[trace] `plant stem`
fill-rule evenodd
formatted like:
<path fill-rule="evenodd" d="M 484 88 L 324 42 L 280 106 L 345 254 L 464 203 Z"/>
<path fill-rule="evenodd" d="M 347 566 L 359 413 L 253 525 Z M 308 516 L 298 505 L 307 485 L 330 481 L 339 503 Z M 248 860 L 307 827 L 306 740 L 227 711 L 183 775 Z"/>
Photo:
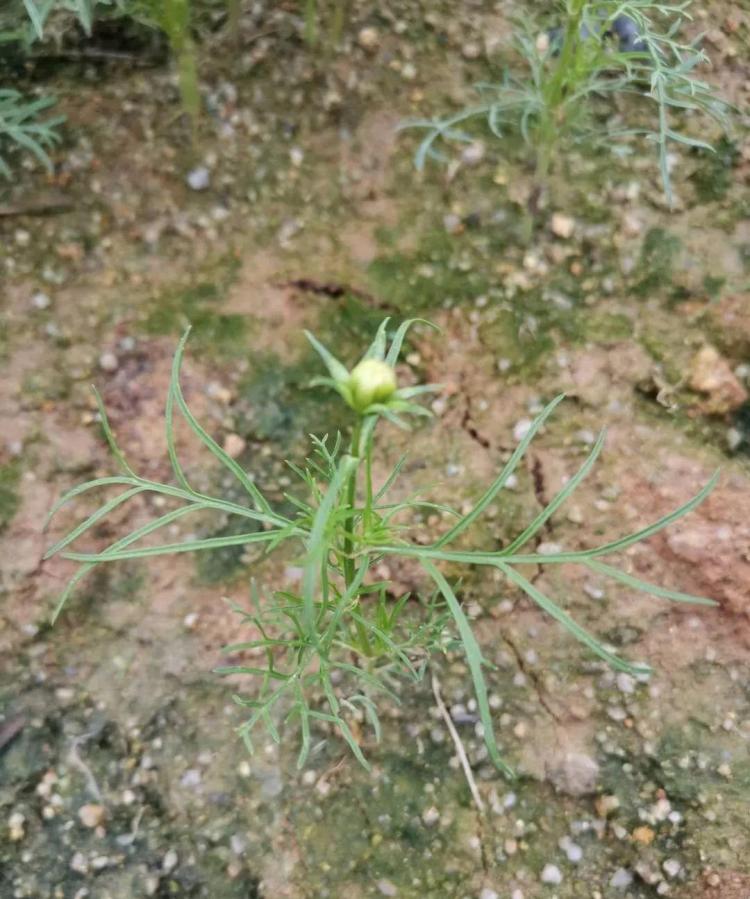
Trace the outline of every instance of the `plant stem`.
<path fill-rule="evenodd" d="M 351 474 L 347 487 L 347 506 L 349 510 L 344 526 L 345 534 L 343 545 L 343 570 L 346 589 L 350 586 L 355 577 L 355 564 L 352 556 L 354 545 L 353 533 L 355 525 L 355 508 L 358 471 L 361 463 L 361 449 L 362 419 L 358 417 L 352 432 L 350 451 L 351 456 L 356 459 L 358 463 Z M 355 621 L 355 630 L 360 649 L 365 656 L 370 656 L 372 651 L 370 641 L 366 630 L 360 621 Z"/>
<path fill-rule="evenodd" d="M 242 0 L 227 0 L 228 15 L 227 20 L 228 29 L 230 37 L 235 43 L 239 43 L 239 30 L 241 15 L 241 4 Z"/>
<path fill-rule="evenodd" d="M 567 20 L 563 42 L 556 65 L 544 87 L 543 94 L 543 111 L 539 127 L 536 172 L 536 178 L 540 185 L 544 185 L 548 177 L 551 163 L 552 151 L 556 141 L 558 129 L 560 125 L 560 111 L 565 99 L 565 92 L 570 72 L 575 64 L 586 0 L 571 0 L 567 15 Z"/>
<path fill-rule="evenodd" d="M 372 459 L 373 443 L 373 433 L 371 432 L 365 448 L 366 464 L 366 498 L 364 516 L 364 521 L 365 531 L 369 530 L 373 505 Z"/>

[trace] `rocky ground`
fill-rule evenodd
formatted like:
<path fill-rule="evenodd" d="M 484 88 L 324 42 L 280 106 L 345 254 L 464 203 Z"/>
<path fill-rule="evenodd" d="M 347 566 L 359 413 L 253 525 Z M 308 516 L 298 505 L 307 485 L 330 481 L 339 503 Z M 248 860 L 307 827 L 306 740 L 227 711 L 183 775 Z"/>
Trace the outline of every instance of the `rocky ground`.
<path fill-rule="evenodd" d="M 750 292 L 749 163 L 742 115 L 715 157 L 698 151 L 674 157 L 677 208 L 667 210 L 649 152 L 627 161 L 583 154 L 561 161 L 532 242 L 523 238 L 531 178 L 504 145 L 485 136 L 451 166 L 413 172 L 414 138 L 394 133 L 401 120 L 470 103 L 471 83 L 497 74 L 516 4 L 391 2 L 352 4 L 340 52 L 307 49 L 291 4 L 246 4 L 237 41 L 207 29 L 200 49 L 206 114 L 192 145 L 170 68 L 133 40 L 135 62 L 70 60 L 27 76 L 57 92 L 69 122 L 54 177 L 24 169 L 15 184 L 0 188 L 0 368 L 0 894 L 16 897 L 291 897 L 453 897 L 465 899 L 750 897 L 746 808 L 750 790 L 750 606 Z M 383 708 L 383 742 L 360 736 L 374 770 L 369 774 L 324 730 L 304 770 L 297 771 L 295 730 L 248 756 L 233 730 L 242 720 L 228 684 L 211 672 L 241 627 L 223 598 L 245 602 L 249 572 L 277 587 L 296 575 L 284 556 L 253 564 L 239 550 L 103 567 L 81 585 L 54 629 L 48 616 L 72 568 L 65 560 L 43 561 L 44 549 L 92 507 L 82 500 L 42 532 L 46 513 L 64 488 L 115 471 L 99 429 L 90 384 L 99 386 L 121 444 L 136 469 L 168 479 L 162 417 L 172 353 L 186 323 L 194 325 L 183 374 L 187 400 L 206 427 L 279 503 L 289 482 L 284 458 L 302 459 L 307 433 L 332 431 L 343 422 L 334 401 L 305 387 L 318 368 L 300 333 L 309 326 L 351 361 L 385 314 L 429 316 L 443 330 L 414 332 L 401 377 L 442 382 L 432 420 L 410 435 L 384 430 L 383 465 L 410 450 L 402 485 L 460 505 L 492 478 L 541 404 L 563 390 L 567 397 L 475 541 L 494 546 L 520 529 L 578 467 L 604 425 L 607 445 L 597 469 L 552 521 L 543 541 L 573 550 L 631 531 L 687 500 L 721 467 L 721 483 L 699 510 L 620 560 L 639 578 L 717 599 L 715 609 L 672 605 L 590 577 L 576 567 L 535 569 L 534 580 L 609 645 L 656 668 L 648 684 L 610 672 L 501 580 L 463 570 L 461 599 L 494 670 L 487 673 L 500 743 L 520 777 L 506 783 L 486 760 L 466 665 L 458 654 L 436 660 L 434 673 L 472 764 L 484 812 L 474 804 L 429 682 L 403 690 L 402 705 Z M 731 3 L 696 3 L 719 87 L 741 110 L 747 107 L 750 20 Z M 102 546 L 159 512 L 153 500 L 118 509 L 85 545 Z M 179 432 L 186 468 L 198 482 L 229 492 L 209 458 Z M 408 567 L 392 565 L 380 573 L 406 589 L 421 588 Z M 227 533 L 227 521 L 199 522 L 203 534 Z M 423 534 L 435 534 L 441 521 L 426 518 Z"/>

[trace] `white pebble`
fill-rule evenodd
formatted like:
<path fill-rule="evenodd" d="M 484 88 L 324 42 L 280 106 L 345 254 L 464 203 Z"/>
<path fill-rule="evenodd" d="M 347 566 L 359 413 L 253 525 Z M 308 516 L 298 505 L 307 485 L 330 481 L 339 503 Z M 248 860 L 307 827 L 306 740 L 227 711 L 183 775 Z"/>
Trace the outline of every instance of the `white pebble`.
<path fill-rule="evenodd" d="M 633 882 L 633 876 L 631 872 L 624 868 L 619 868 L 614 873 L 610 881 L 610 886 L 615 889 L 625 889 Z"/>
<path fill-rule="evenodd" d="M 115 372 L 119 366 L 119 361 L 117 357 L 114 353 L 108 351 L 101 354 L 99 358 L 99 367 L 106 372 Z"/>
<path fill-rule="evenodd" d="M 570 238 L 573 234 L 575 227 L 575 219 L 560 213 L 554 213 L 550 222 L 550 228 L 555 236 L 565 239 Z"/>
<path fill-rule="evenodd" d="M 540 876 L 541 882 L 550 885 L 558 885 L 562 883 L 563 877 L 562 873 L 556 865 L 550 864 L 546 864 L 543 869 Z"/>
<path fill-rule="evenodd" d="M 678 876 L 682 869 L 682 865 L 677 859 L 669 858 L 663 862 L 662 867 L 666 874 L 670 878 L 674 878 Z"/>
<path fill-rule="evenodd" d="M 174 849 L 169 849 L 163 858 L 162 863 L 162 869 L 164 873 L 169 873 L 177 867 L 178 861 L 178 855 Z"/>
<path fill-rule="evenodd" d="M 475 141 L 465 147 L 461 154 L 461 159 L 464 164 L 468 166 L 476 166 L 482 161 L 485 155 L 485 145 L 480 141 Z"/>
<path fill-rule="evenodd" d="M 380 41 L 380 37 L 377 29 L 370 27 L 365 27 L 360 30 L 357 39 L 358 44 L 364 49 L 369 52 L 373 52 L 378 48 Z"/>
<path fill-rule="evenodd" d="M 187 177 L 187 184 L 192 190 L 199 191 L 205 190 L 209 187 L 210 181 L 210 171 L 204 166 L 199 166 L 192 170 Z"/>
<path fill-rule="evenodd" d="M 198 786 L 201 782 L 202 776 L 200 769 L 187 769 L 181 778 L 180 782 L 182 786 L 190 788 Z"/>
<path fill-rule="evenodd" d="M 513 436 L 516 441 L 521 441 L 528 433 L 531 428 L 533 423 L 531 419 L 522 419 L 516 423 L 513 430 Z"/>
<path fill-rule="evenodd" d="M 440 819 L 440 813 L 436 807 L 432 806 L 424 811 L 422 815 L 422 819 L 425 825 L 429 827 L 434 826 Z"/>

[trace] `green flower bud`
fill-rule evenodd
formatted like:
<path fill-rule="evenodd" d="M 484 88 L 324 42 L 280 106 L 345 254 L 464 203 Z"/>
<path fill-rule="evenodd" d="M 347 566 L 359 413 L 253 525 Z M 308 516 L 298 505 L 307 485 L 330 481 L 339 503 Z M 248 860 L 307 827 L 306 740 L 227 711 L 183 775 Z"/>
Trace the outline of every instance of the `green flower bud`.
<path fill-rule="evenodd" d="M 370 404 L 386 402 L 397 389 L 397 381 L 394 369 L 384 362 L 376 359 L 365 359 L 356 366 L 350 374 L 348 385 L 351 392 L 353 406 L 356 411 L 362 413 Z"/>

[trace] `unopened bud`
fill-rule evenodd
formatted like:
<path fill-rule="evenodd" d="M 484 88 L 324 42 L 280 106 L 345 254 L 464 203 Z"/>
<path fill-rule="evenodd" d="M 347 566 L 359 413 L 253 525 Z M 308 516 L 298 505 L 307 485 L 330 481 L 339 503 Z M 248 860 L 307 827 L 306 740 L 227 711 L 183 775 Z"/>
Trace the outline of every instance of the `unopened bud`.
<path fill-rule="evenodd" d="M 352 398 L 352 404 L 356 411 L 362 412 L 373 403 L 385 403 L 397 389 L 397 382 L 394 369 L 385 362 L 374 359 L 365 359 L 356 366 L 351 372 L 349 382 Z"/>

